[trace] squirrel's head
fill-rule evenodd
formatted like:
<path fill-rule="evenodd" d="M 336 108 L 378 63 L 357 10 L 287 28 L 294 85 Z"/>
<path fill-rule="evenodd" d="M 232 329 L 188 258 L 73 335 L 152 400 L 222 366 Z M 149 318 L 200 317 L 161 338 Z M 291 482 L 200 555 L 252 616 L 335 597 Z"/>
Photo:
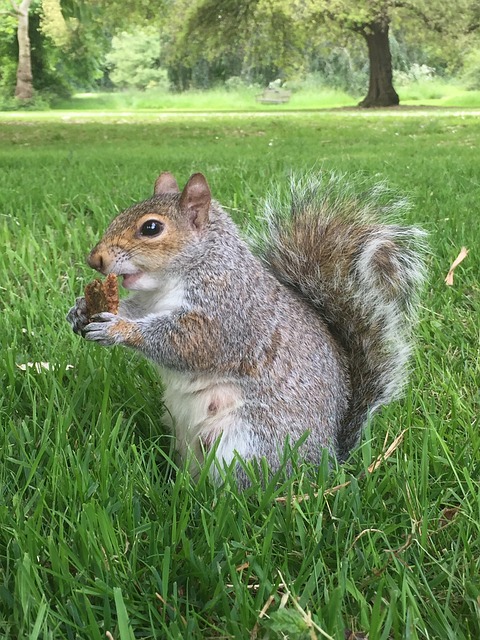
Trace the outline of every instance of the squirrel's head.
<path fill-rule="evenodd" d="M 122 212 L 113 220 L 100 241 L 92 250 L 88 258 L 88 265 L 104 274 L 113 273 L 123 276 L 123 287 L 134 290 L 150 290 L 158 287 L 158 274 L 163 273 L 188 246 L 199 241 L 209 220 L 211 200 L 211 193 L 205 177 L 199 173 L 193 174 L 181 193 L 174 177 L 168 172 L 160 174 L 155 183 L 154 196 L 150 199 L 135 205 Z"/>

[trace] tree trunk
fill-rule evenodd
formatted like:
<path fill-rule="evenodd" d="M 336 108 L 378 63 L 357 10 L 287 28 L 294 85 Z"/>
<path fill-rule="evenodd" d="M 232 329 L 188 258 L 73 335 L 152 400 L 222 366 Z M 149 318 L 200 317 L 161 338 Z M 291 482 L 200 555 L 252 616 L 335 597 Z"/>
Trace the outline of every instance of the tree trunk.
<path fill-rule="evenodd" d="M 34 91 L 33 86 L 33 80 L 31 64 L 31 52 L 29 35 L 28 31 L 29 21 L 29 10 L 32 0 L 22 0 L 21 5 L 12 4 L 18 17 L 17 37 L 18 41 L 19 51 L 15 97 L 24 101 L 30 100 L 33 96 Z"/>
<path fill-rule="evenodd" d="M 393 86 L 391 54 L 388 35 L 389 33 L 389 25 L 387 21 L 386 23 L 373 23 L 368 25 L 368 29 L 363 30 L 362 34 L 366 41 L 368 47 L 370 74 L 368 94 L 358 105 L 362 107 L 378 107 L 397 106 L 399 103 L 399 97 Z"/>

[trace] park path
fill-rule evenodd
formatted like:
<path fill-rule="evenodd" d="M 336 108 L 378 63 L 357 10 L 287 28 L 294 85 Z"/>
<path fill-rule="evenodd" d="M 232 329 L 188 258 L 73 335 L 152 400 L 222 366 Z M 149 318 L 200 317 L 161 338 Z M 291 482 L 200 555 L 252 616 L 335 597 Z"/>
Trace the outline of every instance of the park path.
<path fill-rule="evenodd" d="M 90 122 L 133 123 L 141 121 L 153 121 L 203 118 L 201 119 L 216 118 L 258 118 L 271 117 L 276 118 L 317 116 L 315 117 L 331 116 L 364 118 L 377 117 L 451 117 L 480 117 L 480 109 L 445 108 L 437 107 L 414 107 L 404 106 L 395 108 L 383 109 L 361 109 L 349 107 L 345 108 L 313 110 L 251 111 L 159 111 L 152 110 L 98 111 L 61 111 L 21 112 L 0 112 L 0 124 L 27 122 L 61 122 L 74 124 L 84 122 Z"/>

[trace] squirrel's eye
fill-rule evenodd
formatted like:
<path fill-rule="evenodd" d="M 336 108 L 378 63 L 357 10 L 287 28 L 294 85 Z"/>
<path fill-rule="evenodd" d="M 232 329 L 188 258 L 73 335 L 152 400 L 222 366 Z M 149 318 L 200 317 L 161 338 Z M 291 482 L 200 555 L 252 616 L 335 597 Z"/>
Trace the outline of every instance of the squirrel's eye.
<path fill-rule="evenodd" d="M 152 237 L 160 235 L 164 228 L 164 226 L 162 222 L 155 220 L 148 220 L 141 226 L 140 231 L 140 235 L 143 236 Z"/>

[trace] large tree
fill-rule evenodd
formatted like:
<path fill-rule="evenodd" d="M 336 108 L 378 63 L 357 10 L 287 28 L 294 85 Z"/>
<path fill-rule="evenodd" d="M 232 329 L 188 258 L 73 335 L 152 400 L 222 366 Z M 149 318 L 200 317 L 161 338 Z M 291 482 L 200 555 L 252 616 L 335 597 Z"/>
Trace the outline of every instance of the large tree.
<path fill-rule="evenodd" d="M 398 105 L 400 99 L 393 86 L 392 73 L 392 59 L 389 41 L 389 33 L 392 26 L 400 30 L 412 33 L 433 33 L 446 39 L 455 37 L 475 27 L 474 15 L 479 0 L 450 0 L 449 4 L 441 0 L 219 0 L 197 0 L 192 2 L 184 20 L 182 42 L 188 46 L 197 45 L 197 51 L 221 52 L 235 47 L 240 48 L 244 47 L 251 56 L 267 55 L 280 65 L 300 59 L 304 51 L 305 42 L 315 33 L 320 39 L 332 39 L 344 37 L 346 33 L 355 34 L 363 39 L 367 47 L 370 73 L 368 93 L 360 103 L 361 107 L 390 106 Z"/>
<path fill-rule="evenodd" d="M 30 33 L 31 26 L 30 21 L 31 13 L 35 13 L 36 22 L 41 24 L 43 33 L 53 41 L 57 40 L 59 45 L 64 45 L 68 38 L 66 24 L 60 6 L 60 0 L 44 0 L 35 2 L 31 0 L 22 0 L 18 3 L 14 0 L 7 0 L 10 7 L 7 11 L 7 4 L 4 0 L 2 13 L 15 17 L 16 23 L 16 36 L 18 44 L 18 55 L 15 92 L 15 97 L 21 101 L 30 101 L 34 94 L 34 88 L 32 66 L 32 55 Z"/>
<path fill-rule="evenodd" d="M 21 100 L 30 100 L 34 95 L 31 59 L 31 51 L 29 33 L 29 13 L 32 0 L 23 0 L 18 4 L 13 0 L 7 3 L 3 1 L 1 14 L 12 16 L 16 22 L 16 35 L 18 43 L 18 57 L 16 77 L 15 97 Z"/>
<path fill-rule="evenodd" d="M 330 4 L 312 2 L 312 11 L 314 18 L 322 25 L 326 24 L 334 30 L 339 29 L 353 32 L 361 36 L 367 45 L 369 64 L 369 84 L 367 96 L 358 105 L 364 107 L 393 106 L 399 105 L 399 97 L 393 85 L 392 59 L 389 40 L 389 35 L 392 19 L 392 12 L 395 5 L 395 0 L 360 0 L 356 2 L 349 0 L 332 0 Z M 318 4 L 325 6 L 316 8 Z"/>
<path fill-rule="evenodd" d="M 349 31 L 359 35 L 367 45 L 369 64 L 369 85 L 367 95 L 360 103 L 361 107 L 395 106 L 399 104 L 399 98 L 393 86 L 392 67 L 392 58 L 390 48 L 389 33 L 392 26 L 404 32 L 414 33 L 427 38 L 433 36 L 448 41 L 473 28 L 476 22 L 477 0 L 452 0 L 448 3 L 440 0 L 310 0 L 311 15 L 320 28 L 326 26 L 329 31 Z"/>
<path fill-rule="evenodd" d="M 50 94 L 64 95 L 74 86 L 82 85 L 87 86 L 101 75 L 101 64 L 117 22 L 127 22 L 126 10 L 119 0 L 112 0 L 108 3 L 102 0 L 0 0 L 0 38 L 5 39 L 0 50 L 3 66 L 0 70 L 0 81 L 3 86 L 10 88 L 18 100 L 28 102 L 33 97 L 34 89 L 45 90 Z M 11 75 L 15 57 L 16 59 L 16 79 Z M 14 45 L 17 39 L 18 47 Z"/>

